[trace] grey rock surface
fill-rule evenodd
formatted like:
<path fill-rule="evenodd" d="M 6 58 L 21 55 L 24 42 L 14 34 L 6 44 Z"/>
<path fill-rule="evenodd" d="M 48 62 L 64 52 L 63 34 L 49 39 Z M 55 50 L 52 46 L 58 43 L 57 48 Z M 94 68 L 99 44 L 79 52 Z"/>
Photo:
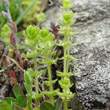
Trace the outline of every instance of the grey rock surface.
<path fill-rule="evenodd" d="M 110 30 L 110 1 L 108 0 L 72 0 L 73 4 L 74 2 L 74 7 L 70 9 L 74 12 L 77 13 L 74 17 L 76 20 L 76 24 L 71 27 L 79 34 L 77 34 L 72 37 L 71 38 L 72 43 L 76 43 L 76 46 L 71 47 L 70 53 L 76 58 L 79 60 L 77 62 L 71 61 L 70 65 L 74 66 L 72 70 L 74 70 L 74 68 L 77 68 L 77 70 L 72 72 L 74 73 L 75 79 L 75 85 L 76 93 L 78 97 L 80 102 L 84 105 L 85 110 L 105 110 L 107 105 L 105 104 L 110 103 Z M 58 19 L 59 19 L 63 10 L 64 9 L 62 9 L 58 7 L 54 7 L 49 10 L 48 9 L 46 13 L 47 17 L 47 20 L 43 25 L 47 24 L 51 22 L 58 23 Z M 73 107 L 73 110 L 79 110 L 78 108 L 74 109 Z"/>
<path fill-rule="evenodd" d="M 110 25 L 110 20 L 109 15 L 110 9 L 110 5 L 108 5 L 108 1 L 96 1 L 92 2 L 88 2 L 82 5 L 81 3 L 77 8 L 77 5 L 72 9 L 73 11 L 78 13 L 76 16 L 76 21 L 77 19 L 76 26 L 76 31 L 79 33 L 76 35 L 71 39 L 76 45 L 75 47 L 71 47 L 71 53 L 74 57 L 75 55 L 77 59 L 79 59 L 77 63 L 75 65 L 77 69 L 77 72 L 74 72 L 75 78 L 75 82 L 76 92 L 79 99 L 85 107 L 85 110 L 92 110 L 103 109 L 103 110 L 106 108 L 106 104 L 110 102 L 110 50 L 110 31 L 109 33 Z M 78 7 L 83 8 L 79 11 Z"/>

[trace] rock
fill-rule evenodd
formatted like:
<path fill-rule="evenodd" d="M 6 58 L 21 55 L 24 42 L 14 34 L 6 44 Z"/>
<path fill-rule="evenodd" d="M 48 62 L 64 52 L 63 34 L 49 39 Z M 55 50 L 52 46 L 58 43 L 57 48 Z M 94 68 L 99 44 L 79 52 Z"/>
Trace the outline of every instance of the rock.
<path fill-rule="evenodd" d="M 72 9 L 72 11 L 77 13 L 75 17 L 77 23 L 75 24 L 79 25 L 83 24 L 82 23 L 87 25 L 103 19 L 106 18 L 110 17 L 109 13 L 110 11 L 110 7 L 109 3 L 110 4 L 108 0 L 100 0 L 102 1 L 96 0 L 94 1 L 90 0 L 92 1 L 87 0 L 84 0 L 81 2 L 78 0 L 73 2 L 75 2 L 75 5 Z"/>
<path fill-rule="evenodd" d="M 81 3 L 79 6 L 81 9 L 79 12 L 78 8 L 76 4 L 76 7 L 71 9 L 75 12 L 77 12 L 76 18 L 76 22 L 75 26 L 76 30 L 75 31 L 79 33 L 70 39 L 77 45 L 73 47 L 71 47 L 71 54 L 78 59 L 80 59 L 76 62 L 75 63 L 75 68 L 77 68 L 77 70 L 74 75 L 75 75 L 75 83 L 76 93 L 80 101 L 84 105 L 85 109 L 86 110 L 104 110 L 106 107 L 106 103 L 109 103 L 110 99 L 110 89 L 109 85 L 110 79 L 110 42 L 110 35 L 109 31 L 110 27 L 110 18 L 109 14 L 110 6 L 108 6 L 108 1 L 102 1 L 104 2 L 99 1 L 95 1 L 90 3 L 88 2 L 82 5 Z"/>
<path fill-rule="evenodd" d="M 79 102 L 77 94 L 76 96 L 75 94 L 74 98 L 71 99 L 71 102 L 72 110 L 84 110 L 84 108 L 82 104 L 80 103 L 82 102 Z"/>
<path fill-rule="evenodd" d="M 77 13 L 74 17 L 76 20 L 76 24 L 71 26 L 77 34 L 72 37 L 71 38 L 72 43 L 76 43 L 76 46 L 72 46 L 70 52 L 74 57 L 78 59 L 78 61 L 71 61 L 70 65 L 72 66 L 72 71 L 74 75 L 75 79 L 75 88 L 77 96 L 80 102 L 84 105 L 84 109 L 87 110 L 105 110 L 106 106 L 106 104 L 110 102 L 110 30 L 110 1 L 108 0 L 72 0 L 73 4 L 74 2 L 74 7 L 70 8 L 73 12 Z M 54 7 L 50 9 L 52 10 L 47 10 L 46 14 L 47 16 L 47 21 L 41 25 L 49 24 L 50 22 L 59 23 L 58 20 L 61 16 L 63 9 L 62 9 L 58 7 Z M 74 109 L 78 110 L 80 109 L 76 108 Z M 75 106 L 74 104 L 73 102 L 73 106 Z"/>
<path fill-rule="evenodd" d="M 1 63 L 1 59 L 4 52 L 6 46 L 5 42 L 4 42 L 0 40 L 0 61 Z"/>
<path fill-rule="evenodd" d="M 46 21 L 40 25 L 43 27 L 47 27 L 50 26 L 51 21 L 52 22 L 56 24 L 56 25 L 59 24 L 59 16 L 60 18 L 62 11 L 63 13 L 63 9 L 59 8 L 61 7 L 56 6 L 55 7 L 51 7 L 51 9 L 49 9 L 45 12 L 46 16 Z"/>
<path fill-rule="evenodd" d="M 0 89 L 0 102 L 6 97 L 10 95 L 10 92 L 12 92 L 10 88 L 9 83 L 8 85 L 6 80 L 6 83 L 3 85 L 2 86 Z"/>

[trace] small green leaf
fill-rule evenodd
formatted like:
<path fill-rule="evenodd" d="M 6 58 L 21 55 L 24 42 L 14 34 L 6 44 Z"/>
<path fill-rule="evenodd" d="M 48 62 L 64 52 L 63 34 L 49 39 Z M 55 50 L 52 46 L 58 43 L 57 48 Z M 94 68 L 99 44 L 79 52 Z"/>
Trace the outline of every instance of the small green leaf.
<path fill-rule="evenodd" d="M 37 27 L 35 26 L 29 25 L 31 26 L 27 27 L 26 31 L 23 31 L 23 35 L 27 38 L 31 40 L 35 40 L 37 37 Z"/>
<path fill-rule="evenodd" d="M 41 64 L 47 64 L 47 61 L 45 60 L 41 60 L 43 61 L 37 61 Z"/>
<path fill-rule="evenodd" d="M 57 57 L 55 60 L 49 60 L 48 63 L 51 64 L 55 63 L 58 59 Z"/>
<path fill-rule="evenodd" d="M 51 92 L 49 91 L 44 91 L 44 94 L 48 96 L 48 97 L 53 96 L 55 96 L 59 94 L 57 93 L 61 90 L 57 89 Z"/>
<path fill-rule="evenodd" d="M 43 82 L 46 86 L 50 86 L 50 82 L 48 81 L 43 81 Z"/>
<path fill-rule="evenodd" d="M 27 103 L 27 97 L 25 96 L 18 96 L 17 99 L 17 101 L 20 107 L 26 107 Z"/>
<path fill-rule="evenodd" d="M 25 71 L 24 74 L 25 83 L 29 85 L 32 85 L 32 79 L 30 73 L 30 71 Z"/>
<path fill-rule="evenodd" d="M 43 22 L 45 19 L 45 14 L 43 13 L 38 13 L 40 14 L 36 14 L 38 15 L 37 20 L 39 23 Z"/>
<path fill-rule="evenodd" d="M 3 100 L 7 101 L 7 103 L 11 105 L 12 102 L 17 102 L 15 101 L 17 100 L 12 97 L 8 97 Z"/>
<path fill-rule="evenodd" d="M 28 69 L 29 74 L 30 72 L 31 78 L 35 77 L 36 73 L 37 72 L 33 71 L 30 67 L 30 69 Z"/>
<path fill-rule="evenodd" d="M 63 45 L 65 46 L 70 46 L 71 44 L 71 42 L 68 42 Z"/>
<path fill-rule="evenodd" d="M 23 95 L 23 90 L 22 92 L 21 88 L 19 84 L 16 84 L 13 88 L 13 92 L 16 98 L 20 95 Z"/>
<path fill-rule="evenodd" d="M 39 55 L 41 54 L 39 53 L 34 52 L 36 51 L 32 52 L 34 51 L 30 52 L 27 52 L 27 54 L 22 53 L 24 54 L 22 55 L 26 58 L 34 58 L 38 56 Z"/>
<path fill-rule="evenodd" d="M 42 70 L 37 72 L 38 75 L 46 73 L 46 69 Z"/>
<path fill-rule="evenodd" d="M 57 59 L 59 60 L 63 60 L 65 58 L 63 57 L 61 58 Z"/>
<path fill-rule="evenodd" d="M 59 98 L 56 102 L 55 109 L 56 110 L 61 110 L 62 103 L 62 99 Z"/>
<path fill-rule="evenodd" d="M 61 90 L 57 89 L 53 91 L 52 95 L 55 96 L 59 94 L 57 93 Z"/>
<path fill-rule="evenodd" d="M 33 81 L 29 72 L 30 71 L 25 71 L 24 73 L 24 77 L 25 83 L 24 84 L 28 94 L 31 94 L 32 90 L 32 85 Z"/>
<path fill-rule="evenodd" d="M 56 83 L 58 79 L 54 79 L 56 80 L 52 80 L 52 84 L 55 84 Z"/>
<path fill-rule="evenodd" d="M 40 107 L 40 110 L 55 110 L 55 107 L 49 103 L 47 102 L 43 102 Z"/>
<path fill-rule="evenodd" d="M 5 100 L 3 100 L 0 102 L 0 106 L 2 104 L 7 104 L 9 103 Z"/>
<path fill-rule="evenodd" d="M 71 0 L 63 0 L 63 8 L 67 8 L 68 9 L 72 7 L 74 5 L 72 4 L 71 6 Z"/>
<path fill-rule="evenodd" d="M 13 106 L 6 104 L 0 104 L 0 110 L 13 110 Z"/>
<path fill-rule="evenodd" d="M 64 46 L 64 44 L 61 40 L 58 45 L 56 42 L 56 45 L 60 46 Z"/>
<path fill-rule="evenodd" d="M 63 72 L 57 71 L 55 71 L 59 74 L 65 74 Z"/>
<path fill-rule="evenodd" d="M 36 96 L 36 92 L 32 92 L 32 99 L 40 99 L 44 94 L 45 96 L 45 92 L 44 91 L 40 93 L 37 95 L 37 98 Z"/>
<path fill-rule="evenodd" d="M 79 60 L 75 58 L 71 55 L 67 55 L 67 59 L 71 59 L 76 61 Z"/>
<path fill-rule="evenodd" d="M 41 93 L 39 93 L 37 97 L 36 98 L 36 99 L 40 99 L 45 93 L 43 92 Z"/>
<path fill-rule="evenodd" d="M 46 84 L 46 86 L 50 86 L 51 85 L 49 81 L 43 81 L 44 84 Z M 57 79 L 53 80 L 52 79 L 52 84 L 55 84 L 57 80 Z"/>
<path fill-rule="evenodd" d="M 59 71 L 55 71 L 58 73 L 58 76 L 63 77 L 68 77 L 72 76 L 72 73 L 71 72 L 67 73 L 63 73 Z"/>
<path fill-rule="evenodd" d="M 50 53 L 48 54 L 52 56 L 53 54 L 53 56 L 56 55 L 56 51 Z"/>

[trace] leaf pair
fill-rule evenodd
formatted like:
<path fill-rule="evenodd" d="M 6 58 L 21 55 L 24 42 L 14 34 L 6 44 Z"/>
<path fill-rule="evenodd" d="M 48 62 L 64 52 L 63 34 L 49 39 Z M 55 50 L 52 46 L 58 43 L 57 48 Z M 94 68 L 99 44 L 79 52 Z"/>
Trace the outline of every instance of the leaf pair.
<path fill-rule="evenodd" d="M 40 110 L 61 110 L 62 102 L 61 98 L 60 100 L 59 98 L 56 102 L 55 108 L 52 104 L 51 104 L 47 102 L 43 102 L 40 107 Z"/>
<path fill-rule="evenodd" d="M 13 92 L 16 98 L 17 99 L 15 99 L 11 97 L 5 98 L 0 104 L 0 110 L 13 110 L 14 107 L 14 110 L 22 110 L 22 108 L 25 108 L 27 104 L 27 97 L 25 96 L 24 95 L 21 89 L 19 84 L 16 84 L 13 88 Z"/>

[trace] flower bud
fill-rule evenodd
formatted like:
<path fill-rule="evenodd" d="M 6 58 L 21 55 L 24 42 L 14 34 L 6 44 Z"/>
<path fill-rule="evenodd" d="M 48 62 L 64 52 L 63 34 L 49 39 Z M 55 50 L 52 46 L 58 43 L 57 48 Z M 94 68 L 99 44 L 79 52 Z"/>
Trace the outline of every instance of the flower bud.
<path fill-rule="evenodd" d="M 2 0 L 3 4 L 7 7 L 9 7 L 9 5 L 10 5 L 8 0 Z"/>
<path fill-rule="evenodd" d="M 7 18 L 9 18 L 9 16 L 7 12 L 3 11 L 2 10 L 2 15 Z"/>

